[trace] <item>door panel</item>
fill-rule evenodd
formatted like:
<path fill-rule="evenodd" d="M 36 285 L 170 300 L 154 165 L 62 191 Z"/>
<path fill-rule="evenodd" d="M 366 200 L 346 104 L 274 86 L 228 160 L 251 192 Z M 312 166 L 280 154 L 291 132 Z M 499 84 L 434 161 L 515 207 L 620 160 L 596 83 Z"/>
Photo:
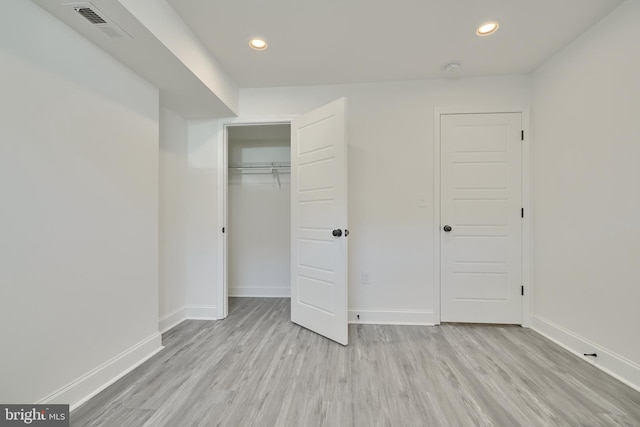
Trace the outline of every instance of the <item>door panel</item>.
<path fill-rule="evenodd" d="M 471 264 L 476 263 L 485 263 L 504 264 L 508 262 L 508 242 L 506 237 L 498 236 L 465 236 L 455 235 L 451 237 L 451 245 L 453 252 L 455 263 L 460 265 L 454 266 L 454 271 L 464 268 L 463 263 Z M 460 224 L 456 224 L 456 229 L 460 228 Z"/>
<path fill-rule="evenodd" d="M 501 273 L 487 273 L 483 274 L 477 272 L 473 273 L 454 273 L 454 297 L 459 300 L 463 299 L 476 300 L 490 299 L 503 300 L 508 300 L 508 275 Z"/>
<path fill-rule="evenodd" d="M 459 225 L 468 226 L 507 226 L 508 206 L 507 200 L 496 200 L 486 199 L 484 200 L 454 200 L 454 222 Z"/>
<path fill-rule="evenodd" d="M 299 297 L 299 303 L 308 306 L 309 308 L 319 310 L 330 316 L 334 314 L 333 306 L 334 294 L 334 287 L 331 280 L 321 280 L 300 276 Z"/>
<path fill-rule="evenodd" d="M 325 190 L 331 190 L 336 186 L 335 179 L 332 173 L 335 164 L 333 156 L 328 158 L 321 158 L 318 160 L 308 160 L 308 163 L 298 165 L 299 183 L 298 191 L 303 192 Z M 309 157 L 320 157 L 317 152 L 313 155 L 309 155 Z M 332 153 L 328 151 L 325 153 L 329 154 Z"/>
<path fill-rule="evenodd" d="M 460 161 L 453 164 L 453 171 L 454 189 L 461 190 L 467 189 L 472 190 L 495 189 L 503 190 L 507 187 L 508 165 L 504 162 L 488 162 L 484 163 L 464 162 Z"/>
<path fill-rule="evenodd" d="M 299 265 L 302 267 L 314 268 L 320 270 L 334 273 L 336 267 L 334 257 L 335 243 L 324 240 L 318 239 L 319 240 L 303 239 L 302 238 L 298 240 L 299 247 L 298 258 Z"/>
<path fill-rule="evenodd" d="M 330 200 L 320 200 L 299 202 L 298 208 L 299 210 L 300 227 L 310 229 L 321 229 L 330 226 L 336 222 L 333 216 L 333 200 L 329 199 Z"/>
<path fill-rule="evenodd" d="M 346 125 L 345 121 L 346 99 L 340 99 L 295 119 L 292 123 L 292 233 L 291 252 L 292 256 L 291 319 L 298 324 L 344 345 L 348 344 L 347 301 L 347 241 L 344 231 L 347 227 L 347 214 Z M 343 236 L 337 237 L 331 232 L 339 228 Z"/>
<path fill-rule="evenodd" d="M 441 226 L 441 320 L 447 322 L 509 323 L 518 324 L 522 323 L 521 281 L 521 151 L 521 137 L 522 121 L 520 112 L 499 114 L 454 114 L 441 116 L 441 212 L 442 226 L 450 225 L 452 229 L 447 233 Z"/>

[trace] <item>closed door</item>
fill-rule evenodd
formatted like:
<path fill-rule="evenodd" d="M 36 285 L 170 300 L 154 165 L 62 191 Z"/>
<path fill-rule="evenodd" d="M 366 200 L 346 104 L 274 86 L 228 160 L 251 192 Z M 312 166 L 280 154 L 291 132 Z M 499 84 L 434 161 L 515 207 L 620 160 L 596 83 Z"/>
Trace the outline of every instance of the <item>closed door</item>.
<path fill-rule="evenodd" d="M 291 203 L 291 321 L 344 345 L 348 345 L 347 299 L 347 155 L 345 110 L 347 101 L 343 98 L 303 115 L 292 121 L 291 138 Z"/>
<path fill-rule="evenodd" d="M 522 324 L 521 270 L 522 259 L 522 163 L 522 118 L 520 113 L 502 113 L 498 114 L 455 114 L 441 115 L 441 322 L 452 322 Z"/>

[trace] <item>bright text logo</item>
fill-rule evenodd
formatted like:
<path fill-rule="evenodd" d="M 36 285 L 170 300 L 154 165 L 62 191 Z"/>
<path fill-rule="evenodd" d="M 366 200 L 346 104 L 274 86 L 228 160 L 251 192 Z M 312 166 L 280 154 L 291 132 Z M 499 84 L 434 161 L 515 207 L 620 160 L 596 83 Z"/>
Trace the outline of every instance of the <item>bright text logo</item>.
<path fill-rule="evenodd" d="M 22 426 L 29 425 L 41 427 L 69 427 L 69 405 L 0 405 L 0 427 L 11 426 Z"/>

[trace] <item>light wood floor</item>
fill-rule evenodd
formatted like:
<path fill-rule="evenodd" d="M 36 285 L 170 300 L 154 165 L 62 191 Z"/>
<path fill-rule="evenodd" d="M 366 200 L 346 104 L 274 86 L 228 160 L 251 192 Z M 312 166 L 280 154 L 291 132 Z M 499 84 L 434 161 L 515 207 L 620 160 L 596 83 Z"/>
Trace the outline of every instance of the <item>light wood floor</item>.
<path fill-rule="evenodd" d="M 530 330 L 517 327 L 443 325 L 438 327 L 406 326 L 350 325 L 349 347 L 341 346 L 289 322 L 289 299 L 234 298 L 230 300 L 230 316 L 222 321 L 186 321 L 164 334 L 164 350 L 71 414 L 71 426 L 152 427 L 228 426 L 233 427 L 265 426 L 330 427 L 411 426 L 640 426 L 640 394 Z"/>

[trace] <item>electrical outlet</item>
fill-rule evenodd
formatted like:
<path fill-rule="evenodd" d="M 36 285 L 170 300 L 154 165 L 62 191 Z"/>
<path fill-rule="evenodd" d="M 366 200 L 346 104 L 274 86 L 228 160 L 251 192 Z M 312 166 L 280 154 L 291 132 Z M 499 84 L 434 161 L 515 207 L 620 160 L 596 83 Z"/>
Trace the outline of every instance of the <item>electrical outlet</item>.
<path fill-rule="evenodd" d="M 370 284 L 370 276 L 368 271 L 362 271 L 361 274 L 361 284 Z"/>

